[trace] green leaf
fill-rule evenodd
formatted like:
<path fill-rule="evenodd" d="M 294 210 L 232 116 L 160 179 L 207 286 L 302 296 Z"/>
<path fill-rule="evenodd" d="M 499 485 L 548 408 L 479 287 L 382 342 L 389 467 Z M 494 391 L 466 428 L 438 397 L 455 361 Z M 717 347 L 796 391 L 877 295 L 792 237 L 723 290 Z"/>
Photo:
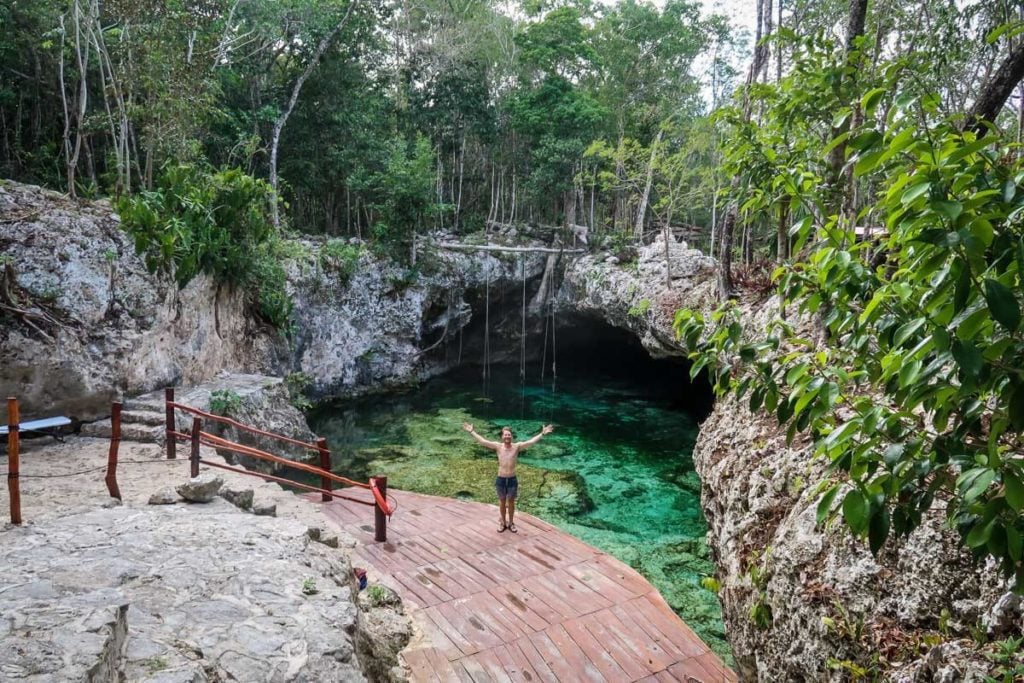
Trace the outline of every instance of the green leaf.
<path fill-rule="evenodd" d="M 1014 429 L 1020 431 L 1024 431 L 1024 383 L 1016 387 L 1011 395 L 1007 409 L 1009 420 Z"/>
<path fill-rule="evenodd" d="M 1006 286 L 994 279 L 985 279 L 984 286 L 986 303 L 994 319 L 1006 328 L 1011 333 L 1015 332 L 1020 325 L 1021 315 L 1020 307 L 1012 291 Z"/>
<path fill-rule="evenodd" d="M 964 501 L 969 503 L 975 500 L 991 485 L 995 478 L 996 474 L 994 470 L 980 468 L 980 473 L 974 479 L 963 495 Z"/>
<path fill-rule="evenodd" d="M 926 193 L 931 189 L 931 182 L 923 182 L 912 186 L 903 192 L 901 199 L 901 203 L 904 205 L 908 205 Z"/>
<path fill-rule="evenodd" d="M 868 535 L 869 539 L 869 544 L 872 554 L 876 555 L 883 545 L 889 534 L 890 528 L 890 516 L 887 508 L 883 506 L 876 511 L 872 516 L 870 522 Z"/>
<path fill-rule="evenodd" d="M 874 170 L 880 163 L 885 153 L 885 150 L 874 150 L 860 157 L 854 167 L 854 174 L 859 177 Z"/>
<path fill-rule="evenodd" d="M 982 352 L 971 342 L 964 342 L 958 339 L 953 341 L 952 346 L 952 355 L 961 369 L 968 378 L 976 379 L 980 376 L 984 363 Z"/>
<path fill-rule="evenodd" d="M 835 498 L 840 488 L 840 484 L 836 484 L 827 491 L 819 502 L 816 512 L 816 524 L 821 525 L 828 516 Z"/>
<path fill-rule="evenodd" d="M 930 203 L 930 208 L 934 211 L 941 214 L 949 219 L 954 221 L 959 217 L 963 210 L 963 206 L 960 202 L 945 200 L 937 200 Z"/>
<path fill-rule="evenodd" d="M 1004 492 L 1007 503 L 1015 512 L 1020 512 L 1024 505 L 1024 485 L 1015 473 L 1006 470 L 1003 475 Z"/>
<path fill-rule="evenodd" d="M 958 313 L 964 310 L 969 300 L 972 289 L 971 274 L 969 264 L 963 263 L 959 274 L 954 293 L 954 312 Z"/>
<path fill-rule="evenodd" d="M 869 522 L 868 515 L 869 506 L 867 501 L 862 493 L 858 489 L 853 489 L 847 493 L 844 498 L 842 507 L 844 518 L 847 524 L 854 533 L 861 536 L 866 530 Z"/>
<path fill-rule="evenodd" d="M 988 541 L 991 535 L 995 522 L 995 518 L 985 523 L 981 524 L 976 524 L 969 532 L 966 539 L 966 544 L 971 548 L 976 548 L 985 545 Z"/>
<path fill-rule="evenodd" d="M 1021 535 L 1014 527 L 1006 526 L 1007 544 L 1007 554 L 1015 563 L 1021 560 L 1024 543 Z"/>
<path fill-rule="evenodd" d="M 854 137 L 849 143 L 849 147 L 861 151 L 876 146 L 882 139 L 882 135 L 878 131 L 872 130 L 868 130 Z"/>
<path fill-rule="evenodd" d="M 862 97 L 861 102 L 861 106 L 865 113 L 869 116 L 883 96 L 887 92 L 886 88 L 879 87 L 871 90 Z"/>

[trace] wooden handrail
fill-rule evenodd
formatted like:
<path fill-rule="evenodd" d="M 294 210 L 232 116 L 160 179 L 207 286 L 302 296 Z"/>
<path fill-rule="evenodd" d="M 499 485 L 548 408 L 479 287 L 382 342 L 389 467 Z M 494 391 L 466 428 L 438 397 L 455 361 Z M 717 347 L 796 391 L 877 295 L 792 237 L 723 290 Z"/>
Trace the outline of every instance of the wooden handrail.
<path fill-rule="evenodd" d="M 333 498 L 338 498 L 364 505 L 372 506 L 376 503 L 361 500 L 343 495 L 334 491 L 330 491 L 279 477 L 242 468 L 237 468 L 210 461 L 201 458 L 199 462 L 209 466 L 233 472 L 257 477 L 278 483 L 288 486 L 292 486 L 327 495 Z"/>
<path fill-rule="evenodd" d="M 189 406 L 172 401 L 168 403 L 171 407 L 185 411 L 209 420 L 231 425 L 241 430 L 289 443 L 309 450 L 319 452 L 320 448 L 318 445 L 301 441 L 255 428 L 226 417 L 217 415 Z"/>

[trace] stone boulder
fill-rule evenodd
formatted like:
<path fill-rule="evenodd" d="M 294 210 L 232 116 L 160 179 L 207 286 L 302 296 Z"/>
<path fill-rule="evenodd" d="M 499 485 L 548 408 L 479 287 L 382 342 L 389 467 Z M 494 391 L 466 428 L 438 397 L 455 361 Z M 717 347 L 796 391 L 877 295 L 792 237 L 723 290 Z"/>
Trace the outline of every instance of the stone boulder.
<path fill-rule="evenodd" d="M 215 499 L 224 482 L 220 476 L 210 473 L 203 473 L 187 482 L 176 487 L 177 493 L 183 498 L 188 501 L 198 503 L 208 503 Z"/>

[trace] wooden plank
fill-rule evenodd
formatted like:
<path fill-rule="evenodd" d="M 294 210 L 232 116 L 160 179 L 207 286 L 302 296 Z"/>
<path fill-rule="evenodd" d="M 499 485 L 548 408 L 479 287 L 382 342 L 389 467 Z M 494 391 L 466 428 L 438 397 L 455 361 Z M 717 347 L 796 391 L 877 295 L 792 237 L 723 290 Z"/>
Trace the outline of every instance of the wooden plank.
<path fill-rule="evenodd" d="M 614 603 L 624 602 L 636 597 L 633 593 L 602 573 L 592 560 L 587 562 L 566 566 L 565 571 L 593 590 Z"/>
<path fill-rule="evenodd" d="M 582 612 L 569 602 L 567 602 L 545 584 L 536 580 L 531 580 L 524 582 L 529 585 L 528 592 L 535 598 L 540 601 L 549 609 L 559 615 L 554 621 L 572 618 L 580 616 Z M 538 606 L 531 603 L 532 608 L 537 609 Z M 554 623 L 552 620 L 548 619 L 550 623 Z"/>
<path fill-rule="evenodd" d="M 558 681 L 574 681 L 579 680 L 580 676 L 577 669 L 567 660 L 550 637 L 547 630 L 530 634 L 527 638 L 535 647 L 549 670 L 553 672 Z"/>
<path fill-rule="evenodd" d="M 429 607 L 452 599 L 446 593 L 443 598 L 439 596 L 440 589 L 434 590 L 429 586 L 418 581 L 409 574 L 405 572 L 395 572 L 391 577 L 396 581 L 407 591 L 415 597 L 418 604 L 422 607 Z"/>
<path fill-rule="evenodd" d="M 490 683 L 492 680 L 484 668 L 474 655 L 470 655 L 460 660 L 458 664 L 465 670 L 466 678 L 460 675 L 460 679 L 464 681 L 468 680 L 471 683 Z"/>
<path fill-rule="evenodd" d="M 465 607 L 465 599 L 438 604 L 437 609 L 465 639 L 476 646 L 478 651 L 501 645 L 505 642 L 478 617 Z"/>
<path fill-rule="evenodd" d="M 651 639 L 642 630 L 636 629 L 630 621 L 628 626 L 616 616 L 612 609 L 600 612 L 603 625 L 629 649 L 636 655 L 638 659 L 652 674 L 664 669 L 675 662 L 676 658 L 668 653 Z"/>
<path fill-rule="evenodd" d="M 566 662 L 575 670 L 578 677 L 589 681 L 602 682 L 606 680 L 596 665 L 583 651 L 563 627 L 562 625 L 553 625 L 544 631 L 556 646 Z"/>
<path fill-rule="evenodd" d="M 642 633 L 672 657 L 674 661 L 687 658 L 691 656 L 681 650 L 668 638 L 641 616 L 637 615 L 626 608 L 620 603 L 611 608 L 618 619 L 634 632 Z"/>
<path fill-rule="evenodd" d="M 464 559 L 460 557 L 445 563 L 440 564 L 461 581 L 468 581 L 484 590 L 488 589 L 499 584 L 493 578 L 478 571 L 473 567 Z"/>
<path fill-rule="evenodd" d="M 513 682 L 527 681 L 527 677 L 524 672 L 529 675 L 529 681 L 534 680 L 534 675 L 532 671 L 526 672 L 523 666 L 512 654 L 511 649 L 514 649 L 515 645 L 507 645 L 492 649 L 492 651 L 498 659 L 502 666 L 504 671 Z"/>
<path fill-rule="evenodd" d="M 454 661 L 464 656 L 464 652 L 441 630 L 427 614 L 425 610 L 417 610 L 411 617 L 415 627 L 424 635 L 424 641 L 430 643 L 434 652 L 444 657 L 448 661 Z M 434 666 L 435 672 L 439 668 Z"/>
<path fill-rule="evenodd" d="M 587 629 L 597 642 L 601 643 L 627 675 L 629 680 L 635 680 L 653 673 L 639 661 L 636 655 L 624 647 L 617 638 L 604 627 L 601 617 L 601 613 L 592 613 L 581 618 L 580 623 Z"/>
<path fill-rule="evenodd" d="M 493 649 L 482 651 L 475 655 L 476 660 L 480 663 L 490 678 L 497 683 L 512 683 L 512 679 L 508 674 Z"/>
<path fill-rule="evenodd" d="M 466 601 L 465 607 L 471 610 L 474 616 L 487 626 L 491 631 L 498 635 L 503 643 L 511 642 L 528 633 L 529 629 L 521 627 L 522 622 L 516 622 L 508 618 L 498 610 L 494 609 L 495 601 L 489 593 L 485 592 L 475 595 Z"/>
<path fill-rule="evenodd" d="M 593 558 L 595 568 L 624 587 L 636 596 L 644 595 L 654 591 L 653 587 L 639 572 L 613 557 L 602 553 Z"/>
<path fill-rule="evenodd" d="M 400 656 L 404 663 L 410 669 L 410 679 L 414 681 L 423 681 L 440 682 L 440 678 L 435 674 L 425 652 L 419 649 L 415 650 L 407 650 L 401 651 Z"/>
<path fill-rule="evenodd" d="M 532 609 L 528 603 L 507 588 L 499 586 L 487 591 L 491 596 L 507 610 L 513 614 L 527 626 L 529 632 L 545 629 L 549 625 L 558 621 L 559 619 L 549 621 Z M 535 598 L 532 602 L 537 602 Z"/>
<path fill-rule="evenodd" d="M 442 683 L 456 679 L 457 675 L 455 668 L 447 657 L 444 652 L 434 647 L 429 647 L 422 650 L 426 655 L 433 671 L 438 677 Z"/>
<path fill-rule="evenodd" d="M 473 654 L 479 651 L 482 647 L 479 643 L 472 641 L 464 636 L 447 618 L 445 615 L 440 613 L 437 607 L 434 607 L 422 610 L 421 614 L 428 618 L 460 651 L 462 656 Z M 450 661 L 454 660 L 449 656 Z"/>
<path fill-rule="evenodd" d="M 489 592 L 478 594 L 481 608 L 493 622 L 498 623 L 506 630 L 511 632 L 511 637 L 506 637 L 504 642 L 510 642 L 539 629 L 532 628 L 528 622 L 520 618 L 517 613 L 493 597 Z"/>
<path fill-rule="evenodd" d="M 608 681 L 621 681 L 628 680 L 628 676 L 609 653 L 604 645 L 596 640 L 593 636 L 583 625 L 578 618 L 563 622 L 561 625 L 599 670 Z"/>
<path fill-rule="evenodd" d="M 546 683 L 559 683 L 559 679 L 555 674 L 548 666 L 540 652 L 527 636 L 516 641 L 512 644 L 519 650 L 523 658 L 532 669 L 538 679 Z"/>
<path fill-rule="evenodd" d="M 515 665 L 518 675 L 513 675 L 513 680 L 534 682 L 544 680 L 541 674 L 535 669 L 519 646 L 522 639 L 506 645 L 508 653 Z M 548 672 L 548 675 L 554 676 Z"/>
<path fill-rule="evenodd" d="M 671 666 L 667 671 L 678 681 L 685 681 L 696 680 L 702 683 L 726 683 L 729 679 L 713 673 L 709 672 L 700 665 L 696 658 L 691 658 Z"/>
<path fill-rule="evenodd" d="M 610 607 L 611 602 L 575 578 L 564 569 L 554 571 L 536 576 L 533 581 L 543 585 L 567 602 L 575 607 L 580 614 Z"/>
<path fill-rule="evenodd" d="M 689 656 L 699 656 L 708 650 L 707 646 L 666 606 L 656 606 L 647 595 L 628 602 L 627 606 L 635 611 L 638 618 L 642 617 L 647 619 L 648 623 L 657 628 L 683 654 Z"/>
<path fill-rule="evenodd" d="M 483 591 L 482 587 L 477 585 L 463 580 L 458 577 L 454 576 L 440 567 L 441 563 L 437 563 L 433 565 L 428 565 L 420 568 L 420 572 L 452 598 L 462 598 Z"/>

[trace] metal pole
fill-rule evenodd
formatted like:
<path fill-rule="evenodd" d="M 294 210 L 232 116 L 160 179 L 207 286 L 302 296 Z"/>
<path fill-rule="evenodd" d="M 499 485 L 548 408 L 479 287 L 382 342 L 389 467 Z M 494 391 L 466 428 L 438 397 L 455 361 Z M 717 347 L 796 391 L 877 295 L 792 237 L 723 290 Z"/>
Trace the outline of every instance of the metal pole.
<path fill-rule="evenodd" d="M 10 396 L 7 400 L 8 416 L 8 484 L 10 502 L 10 512 L 11 524 L 22 525 L 19 471 L 20 460 L 19 455 L 19 426 L 20 422 L 18 400 Z"/>
<path fill-rule="evenodd" d="M 327 472 L 331 472 L 331 454 L 327 447 L 327 442 L 325 438 L 318 438 L 316 442 L 319 450 L 319 465 L 321 469 Z M 332 490 L 333 483 L 331 479 L 325 476 L 321 476 L 321 488 L 329 491 Z M 329 502 L 333 497 L 323 492 L 322 497 L 322 502 Z"/>
<path fill-rule="evenodd" d="M 190 475 L 193 479 L 199 476 L 200 451 L 200 435 L 202 427 L 202 422 L 201 418 L 195 417 L 193 420 L 191 435 Z"/>
<path fill-rule="evenodd" d="M 176 439 L 173 433 L 176 429 L 174 407 L 171 405 L 174 401 L 174 396 L 175 392 L 173 387 L 166 387 L 165 392 L 166 447 L 167 459 L 176 459 Z"/>
<path fill-rule="evenodd" d="M 375 533 L 375 541 L 380 542 L 387 542 L 387 517 L 383 510 L 375 503 L 374 507 L 375 515 L 374 523 Z M 383 499 L 387 500 L 387 476 L 377 476 L 371 478 L 371 483 L 375 483 Z"/>
<path fill-rule="evenodd" d="M 117 477 L 116 472 L 118 460 L 118 455 L 121 430 L 121 420 L 122 402 L 115 402 L 112 404 L 111 425 L 111 438 L 108 458 L 107 471 L 105 480 L 110 496 L 119 500 L 123 499 L 122 498 L 117 482 Z"/>

